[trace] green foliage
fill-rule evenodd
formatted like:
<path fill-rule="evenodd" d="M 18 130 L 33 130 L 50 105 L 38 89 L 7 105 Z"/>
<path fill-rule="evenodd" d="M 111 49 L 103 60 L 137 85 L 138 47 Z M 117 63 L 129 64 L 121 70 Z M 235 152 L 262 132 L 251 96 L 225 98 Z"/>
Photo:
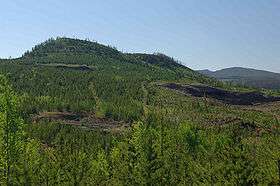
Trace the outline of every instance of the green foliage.
<path fill-rule="evenodd" d="M 173 59 L 162 54 L 125 54 L 95 42 L 64 38 L 56 38 L 39 45 L 19 59 L 0 61 L 0 73 L 5 74 L 11 83 L 11 87 L 4 78 L 0 78 L 1 131 L 0 150 L 0 169 L 1 185 L 144 185 L 275 185 L 279 183 L 279 172 L 280 146 L 279 110 L 277 105 L 269 111 L 226 105 L 206 99 L 201 100 L 162 88 L 158 84 L 165 82 L 190 83 L 204 83 L 233 90 L 240 90 L 240 88 L 219 82 L 201 75 L 181 65 Z M 53 121 L 45 120 L 34 122 L 34 117 L 40 113 L 57 111 L 69 113 L 92 115 L 100 119 L 117 120 L 130 126 L 119 132 L 85 127 L 81 125 L 69 124 L 59 120 Z M 6 170 L 8 165 L 13 170 L 9 175 Z M 24 129 L 22 117 L 28 124 Z"/>
<path fill-rule="evenodd" d="M 18 183 L 17 176 L 21 168 L 19 162 L 23 152 L 23 121 L 19 116 L 17 110 L 18 102 L 16 97 L 8 84 L 6 79 L 2 75 L 0 78 L 0 137 L 1 135 L 0 142 L 0 166 L 1 164 L 0 173 L 0 183 L 3 184 L 12 185 Z"/>
<path fill-rule="evenodd" d="M 92 164 L 88 174 L 89 174 L 88 177 L 87 183 L 89 184 L 96 185 L 106 185 L 109 178 L 109 165 L 105 154 L 104 151 L 101 150 L 98 154 L 96 159 L 92 160 Z"/>
<path fill-rule="evenodd" d="M 31 52 L 26 52 L 23 57 L 39 57 L 48 55 L 54 53 L 80 53 L 78 54 L 85 53 L 95 53 L 95 54 L 100 56 L 105 55 L 109 55 L 116 56 L 120 53 L 116 49 L 108 46 L 105 46 L 96 42 L 92 42 L 87 40 L 72 39 L 66 38 L 59 38 L 59 37 L 55 39 L 52 38 L 48 40 L 41 44 L 37 45 L 33 48 Z"/>

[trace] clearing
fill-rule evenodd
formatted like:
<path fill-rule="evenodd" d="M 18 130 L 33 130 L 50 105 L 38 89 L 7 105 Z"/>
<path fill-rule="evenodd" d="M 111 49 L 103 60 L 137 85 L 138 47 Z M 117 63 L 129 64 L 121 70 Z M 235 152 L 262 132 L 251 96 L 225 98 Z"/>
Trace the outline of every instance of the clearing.
<path fill-rule="evenodd" d="M 42 112 L 37 115 L 33 116 L 32 119 L 33 123 L 37 123 L 43 120 L 60 122 L 60 123 L 64 124 L 77 126 L 82 127 L 88 129 L 99 129 L 103 131 L 108 131 L 119 132 L 130 126 L 130 124 L 122 121 L 116 121 L 112 119 L 96 117 L 93 113 L 82 113 L 62 112 Z"/>
<path fill-rule="evenodd" d="M 51 64 L 37 64 L 38 66 L 53 67 L 60 69 L 70 70 L 83 71 L 94 71 L 94 67 L 86 65 L 70 64 L 63 64 L 57 63 L 53 63 Z"/>

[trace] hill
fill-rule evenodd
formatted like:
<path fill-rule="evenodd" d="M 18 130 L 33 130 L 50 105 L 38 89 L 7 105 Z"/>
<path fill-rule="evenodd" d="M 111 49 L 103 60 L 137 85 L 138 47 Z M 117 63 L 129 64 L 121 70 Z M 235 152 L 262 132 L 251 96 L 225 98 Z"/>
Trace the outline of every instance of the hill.
<path fill-rule="evenodd" d="M 61 38 L 59 37 L 55 39 L 50 39 L 44 42 L 33 47 L 31 51 L 27 51 L 18 61 L 22 62 L 26 64 L 78 64 L 83 65 L 94 66 L 100 68 L 110 68 L 113 66 L 133 66 L 137 65 L 143 68 L 149 68 L 148 72 L 152 68 L 156 71 L 167 71 L 168 74 L 172 73 L 178 77 L 182 78 L 183 77 L 192 78 L 192 76 L 198 79 L 208 79 L 183 65 L 182 65 L 177 61 L 170 57 L 160 53 L 148 54 L 143 54 L 139 53 L 135 54 L 131 53 L 123 53 L 117 50 L 116 48 L 87 40 L 74 39 L 70 38 Z M 152 73 L 151 75 L 156 75 L 156 73 Z"/>
<path fill-rule="evenodd" d="M 279 151 L 280 147 L 280 106 L 279 97 L 265 95 L 255 90 L 231 86 L 200 74 L 179 63 L 171 57 L 161 54 L 131 54 L 123 53 L 112 47 L 90 41 L 67 38 L 56 38 L 39 44 L 20 58 L 14 59 L 0 60 L 0 166 L 0 185 L 202 185 L 277 185 L 279 181 L 280 163 Z M 10 172 L 4 171 L 9 168 Z"/>
<path fill-rule="evenodd" d="M 25 93 L 30 96 L 29 109 L 27 115 L 31 113 L 46 110 L 91 111 L 95 110 L 96 100 L 92 94 L 93 89 L 103 104 L 102 112 L 113 117 L 128 120 L 132 120 L 140 117 L 139 107 L 142 95 L 141 91 L 144 84 L 160 81 L 169 82 L 167 81 L 178 82 L 215 83 L 215 81 L 205 77 L 194 71 L 180 64 L 174 59 L 163 54 L 133 54 L 123 53 L 114 48 L 95 42 L 84 40 L 68 38 L 58 38 L 48 40 L 35 46 L 32 50 L 25 53 L 21 58 L 8 60 L 2 60 L 0 63 L 0 73 L 6 75 L 10 80 L 15 90 L 19 93 Z M 46 97 L 54 103 L 47 106 L 43 104 L 37 104 L 33 97 L 37 98 Z M 123 103 L 123 113 L 130 112 L 123 115 L 116 109 Z M 110 108 L 114 105 L 115 108 Z M 125 99 L 132 99 L 130 101 Z M 108 104 L 111 106 L 104 106 Z"/>
<path fill-rule="evenodd" d="M 52 38 L 44 42 L 33 47 L 31 51 L 27 51 L 23 56 L 24 57 L 35 57 L 40 56 L 38 57 L 50 55 L 56 53 L 64 53 L 68 54 L 70 53 L 83 54 L 90 53 L 103 56 L 105 55 L 108 56 L 116 56 L 120 54 L 120 52 L 116 49 L 112 47 L 103 45 L 96 42 L 94 42 L 87 40 L 75 39 L 62 37 L 62 38 L 59 37 L 55 39 Z"/>
<path fill-rule="evenodd" d="M 280 89 L 280 74 L 267 71 L 259 70 L 254 69 L 237 67 L 232 67 L 234 68 L 228 68 L 216 71 L 203 70 L 197 71 L 199 72 L 210 77 L 213 77 L 217 79 L 222 81 L 231 82 L 251 87 L 259 88 L 274 89 Z"/>

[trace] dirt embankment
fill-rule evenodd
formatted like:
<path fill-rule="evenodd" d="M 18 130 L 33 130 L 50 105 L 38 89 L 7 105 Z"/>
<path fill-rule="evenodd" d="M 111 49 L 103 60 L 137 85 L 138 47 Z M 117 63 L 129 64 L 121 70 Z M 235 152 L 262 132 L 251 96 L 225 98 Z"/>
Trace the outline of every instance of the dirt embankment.
<path fill-rule="evenodd" d="M 33 116 L 32 119 L 33 123 L 37 123 L 43 120 L 60 122 L 64 124 L 77 126 L 82 127 L 88 129 L 99 129 L 105 131 L 110 131 L 117 132 L 121 131 L 130 126 L 130 125 L 131 124 L 120 121 L 116 121 L 108 118 L 103 118 L 97 117 L 93 114 L 86 113 L 82 113 L 62 112 L 42 112 L 37 115 Z"/>
<path fill-rule="evenodd" d="M 264 103 L 268 103 L 273 102 L 280 101 L 280 97 L 267 96 L 261 93 L 255 92 L 249 92 L 245 93 L 235 92 L 225 90 L 204 85 L 182 85 L 174 83 L 168 83 L 166 84 L 162 84 L 161 86 L 169 89 L 176 90 L 185 94 L 188 94 L 195 97 L 201 97 L 212 98 L 223 102 L 227 104 L 236 105 L 254 105 Z"/>

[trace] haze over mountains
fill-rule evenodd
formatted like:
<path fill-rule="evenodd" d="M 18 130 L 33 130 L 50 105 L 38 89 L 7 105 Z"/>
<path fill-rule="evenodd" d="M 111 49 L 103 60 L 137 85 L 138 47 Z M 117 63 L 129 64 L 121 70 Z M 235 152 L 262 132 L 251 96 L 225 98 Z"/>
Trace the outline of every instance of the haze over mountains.
<path fill-rule="evenodd" d="M 280 74 L 278 73 L 271 72 L 262 70 L 258 70 L 249 68 L 235 67 L 231 67 L 233 68 L 228 68 L 220 70 L 215 71 L 205 70 L 199 70 L 198 72 L 207 76 L 215 78 L 222 81 L 232 82 L 235 83 L 251 87 L 259 88 L 274 89 L 280 89 Z"/>

